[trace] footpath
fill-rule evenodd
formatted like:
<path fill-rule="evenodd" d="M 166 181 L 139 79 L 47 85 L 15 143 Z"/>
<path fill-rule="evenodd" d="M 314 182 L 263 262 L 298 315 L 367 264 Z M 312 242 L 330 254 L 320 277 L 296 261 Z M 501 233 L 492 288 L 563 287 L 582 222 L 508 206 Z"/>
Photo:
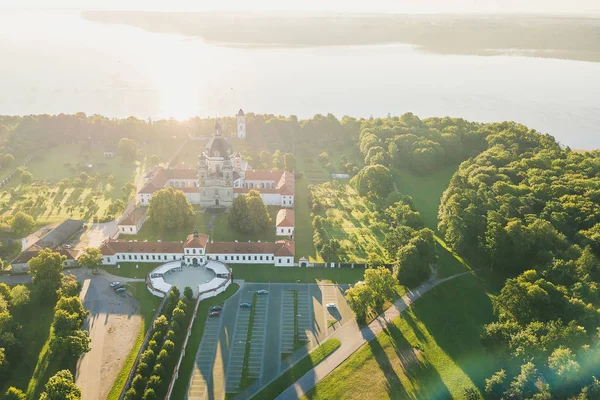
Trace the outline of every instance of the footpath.
<path fill-rule="evenodd" d="M 437 280 L 431 279 L 400 298 L 387 310 L 368 325 L 360 329 L 355 320 L 346 324 L 329 338 L 338 338 L 341 342 L 341 347 L 308 372 L 278 396 L 276 400 L 296 400 L 302 397 L 324 378 L 355 352 L 363 345 L 372 340 L 415 301 L 432 289 L 441 284 L 452 279 L 475 272 L 476 271 L 468 271 Z"/>

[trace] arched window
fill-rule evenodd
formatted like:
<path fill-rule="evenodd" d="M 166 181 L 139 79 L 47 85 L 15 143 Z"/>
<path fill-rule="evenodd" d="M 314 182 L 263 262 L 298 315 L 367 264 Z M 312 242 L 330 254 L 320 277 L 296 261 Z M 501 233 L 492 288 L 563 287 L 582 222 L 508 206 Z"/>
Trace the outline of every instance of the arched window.
<path fill-rule="evenodd" d="M 263 183 L 261 183 L 260 186 L 261 189 L 264 189 L 265 188 L 265 184 Z"/>

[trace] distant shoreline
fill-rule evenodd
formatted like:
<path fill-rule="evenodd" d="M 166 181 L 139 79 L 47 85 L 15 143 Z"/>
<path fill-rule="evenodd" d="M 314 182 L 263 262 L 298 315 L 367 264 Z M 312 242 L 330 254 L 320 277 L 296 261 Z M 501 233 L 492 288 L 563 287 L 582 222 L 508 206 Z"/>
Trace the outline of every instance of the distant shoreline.
<path fill-rule="evenodd" d="M 592 62 L 600 62 L 600 18 L 518 15 L 449 15 L 353 14 L 288 14 L 233 13 L 199 12 L 194 13 L 126 11 L 82 11 L 81 16 L 88 21 L 131 26 L 155 33 L 168 33 L 200 38 L 210 44 L 222 46 L 258 48 L 288 47 L 293 48 L 398 44 L 412 45 L 419 50 L 439 54 L 474 55 L 482 56 L 509 55 Z"/>

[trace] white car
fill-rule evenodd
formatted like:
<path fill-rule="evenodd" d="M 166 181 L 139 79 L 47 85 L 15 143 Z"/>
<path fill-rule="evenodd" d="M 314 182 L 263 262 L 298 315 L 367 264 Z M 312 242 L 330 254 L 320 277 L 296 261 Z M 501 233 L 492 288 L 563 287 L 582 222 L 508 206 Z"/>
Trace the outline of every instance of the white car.
<path fill-rule="evenodd" d="M 257 290 L 256 293 L 260 295 L 264 295 L 268 294 L 268 290 L 267 290 L 261 289 L 263 290 Z"/>
<path fill-rule="evenodd" d="M 113 288 L 114 288 L 121 285 L 121 283 L 117 281 L 115 282 L 113 282 L 109 285 Z"/>
<path fill-rule="evenodd" d="M 334 303 L 329 303 L 325 305 L 327 306 L 325 307 L 330 308 L 337 308 L 337 305 Z"/>

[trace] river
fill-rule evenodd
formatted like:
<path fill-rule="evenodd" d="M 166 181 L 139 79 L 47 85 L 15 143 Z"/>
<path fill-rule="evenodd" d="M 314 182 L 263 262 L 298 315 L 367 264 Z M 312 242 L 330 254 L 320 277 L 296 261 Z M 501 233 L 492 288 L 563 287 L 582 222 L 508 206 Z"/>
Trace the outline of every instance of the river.
<path fill-rule="evenodd" d="M 596 63 L 515 56 L 474 56 L 429 54 L 407 45 L 383 45 L 301 48 L 256 48 L 210 45 L 200 39 L 171 34 L 150 33 L 133 27 L 95 23 L 85 20 L 76 11 L 1 11 L 0 19 L 0 114 L 18 115 L 48 113 L 72 113 L 101 114 L 111 117 L 170 118 L 184 119 L 194 115 L 205 116 L 233 115 L 240 107 L 249 112 L 308 117 L 317 113 L 363 117 L 412 112 L 422 117 L 448 115 L 482 122 L 513 120 L 554 136 L 563 144 L 580 149 L 600 148 L 600 63 Z"/>

